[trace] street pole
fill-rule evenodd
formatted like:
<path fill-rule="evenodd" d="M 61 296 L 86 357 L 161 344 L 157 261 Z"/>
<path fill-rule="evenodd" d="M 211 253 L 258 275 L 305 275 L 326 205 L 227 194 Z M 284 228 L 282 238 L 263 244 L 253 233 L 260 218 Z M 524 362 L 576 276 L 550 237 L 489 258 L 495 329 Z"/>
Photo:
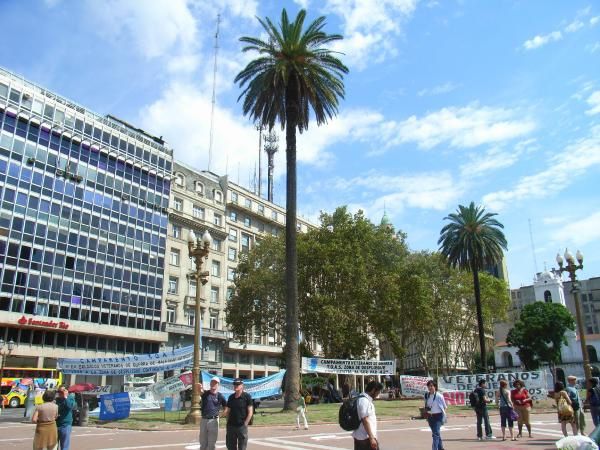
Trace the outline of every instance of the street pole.
<path fill-rule="evenodd" d="M 190 229 L 188 240 L 188 245 L 190 257 L 194 258 L 196 269 L 195 275 L 196 283 L 195 308 L 194 337 L 194 356 L 192 372 L 193 381 L 192 388 L 192 399 L 190 411 L 186 418 L 186 423 L 200 426 L 201 419 L 201 400 L 200 385 L 201 343 L 201 302 L 200 287 L 204 285 L 208 282 L 209 271 L 202 271 L 202 264 L 204 259 L 208 257 L 209 252 L 212 239 L 209 232 L 206 230 L 202 236 L 201 240 L 197 240 L 194 232 Z"/>
<path fill-rule="evenodd" d="M 12 339 L 7 343 L 7 347 L 8 348 L 4 349 L 5 344 L 4 340 L 0 338 L 0 391 L 1 389 L 1 385 L 4 378 L 4 370 L 6 359 L 12 352 L 14 348 L 15 344 Z M 4 408 L 4 398 L 0 393 L 1 404 L 0 407 L 0 413 Z"/>
<path fill-rule="evenodd" d="M 576 277 L 576 271 L 583 269 L 583 254 L 578 250 L 576 254 L 577 264 L 572 254 L 566 248 L 563 259 L 560 254 L 557 254 L 556 260 L 559 266 L 559 273 L 567 272 L 572 283 L 572 287 L 571 291 L 573 294 L 576 313 L 577 327 L 578 329 L 582 355 L 584 372 L 586 381 L 592 377 L 586 341 L 586 331 L 582 317 L 579 294 L 579 290 Z M 564 259 L 568 263 L 564 266 Z"/>

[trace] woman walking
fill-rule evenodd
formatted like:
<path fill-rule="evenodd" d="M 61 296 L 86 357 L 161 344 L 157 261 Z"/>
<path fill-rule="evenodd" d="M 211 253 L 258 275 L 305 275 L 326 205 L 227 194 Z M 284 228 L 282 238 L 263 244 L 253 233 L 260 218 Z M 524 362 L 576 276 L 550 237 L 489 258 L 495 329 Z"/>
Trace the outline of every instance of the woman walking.
<path fill-rule="evenodd" d="M 506 380 L 500 380 L 500 388 L 496 393 L 496 400 L 500 410 L 501 423 L 502 439 L 504 442 L 506 439 L 506 428 L 508 424 L 511 441 L 517 441 L 513 434 L 514 420 L 514 407 L 511 398 L 511 394 L 508 388 L 508 384 Z"/>
<path fill-rule="evenodd" d="M 522 433 L 523 425 L 525 425 L 527 429 L 530 438 L 532 438 L 530 420 L 530 413 L 533 402 L 531 396 L 521 380 L 516 380 L 513 384 L 514 389 L 511 392 L 511 399 L 515 409 L 518 414 L 518 431 L 517 438 L 522 437 Z"/>
<path fill-rule="evenodd" d="M 296 410 L 297 414 L 296 419 L 296 429 L 300 429 L 300 419 L 302 418 L 303 419 L 304 427 L 305 430 L 308 430 L 308 425 L 306 415 L 306 405 L 305 398 L 304 398 L 301 393 L 297 401 L 297 405 Z"/>
<path fill-rule="evenodd" d="M 58 447 L 58 434 L 56 422 L 58 415 L 58 407 L 54 402 L 56 394 L 54 390 L 48 390 L 43 393 L 42 398 L 44 403 L 38 406 L 33 413 L 32 422 L 36 424 L 35 433 L 33 443 L 33 450 L 56 450 Z"/>
<path fill-rule="evenodd" d="M 444 450 L 441 434 L 441 428 L 445 420 L 447 406 L 443 396 L 437 392 L 437 383 L 432 380 L 427 381 L 427 387 L 429 392 L 425 394 L 425 413 L 430 428 L 432 432 L 432 450 Z"/>
<path fill-rule="evenodd" d="M 556 382 L 554 389 L 554 398 L 557 405 L 558 419 L 561 425 L 562 432 L 565 437 L 568 436 L 566 426 L 567 422 L 571 424 L 573 435 L 577 435 L 577 428 L 575 424 L 574 410 L 573 409 L 571 400 L 568 394 L 565 390 L 564 384 L 561 382 Z"/>

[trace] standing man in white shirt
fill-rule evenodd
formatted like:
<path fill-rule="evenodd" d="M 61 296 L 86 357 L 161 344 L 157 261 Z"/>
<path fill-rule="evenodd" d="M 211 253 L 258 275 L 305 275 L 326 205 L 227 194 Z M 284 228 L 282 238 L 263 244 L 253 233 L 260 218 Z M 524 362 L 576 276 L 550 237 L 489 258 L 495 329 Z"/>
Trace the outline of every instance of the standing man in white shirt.
<path fill-rule="evenodd" d="M 361 422 L 358 428 L 352 434 L 354 441 L 354 450 L 379 450 L 377 438 L 377 421 L 375 411 L 374 401 L 384 387 L 381 383 L 374 381 L 370 381 L 365 388 L 366 392 L 357 399 L 357 406 L 358 416 Z"/>

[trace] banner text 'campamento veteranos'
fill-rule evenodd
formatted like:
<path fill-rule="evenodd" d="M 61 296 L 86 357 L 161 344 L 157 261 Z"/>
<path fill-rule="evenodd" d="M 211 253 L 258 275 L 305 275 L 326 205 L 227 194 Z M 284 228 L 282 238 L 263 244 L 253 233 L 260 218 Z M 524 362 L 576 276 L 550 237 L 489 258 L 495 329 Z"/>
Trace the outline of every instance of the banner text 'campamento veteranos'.
<path fill-rule="evenodd" d="M 314 372 L 315 373 L 340 374 L 361 375 L 395 375 L 395 361 L 361 360 L 345 360 L 318 358 L 302 357 L 302 371 L 306 373 Z"/>

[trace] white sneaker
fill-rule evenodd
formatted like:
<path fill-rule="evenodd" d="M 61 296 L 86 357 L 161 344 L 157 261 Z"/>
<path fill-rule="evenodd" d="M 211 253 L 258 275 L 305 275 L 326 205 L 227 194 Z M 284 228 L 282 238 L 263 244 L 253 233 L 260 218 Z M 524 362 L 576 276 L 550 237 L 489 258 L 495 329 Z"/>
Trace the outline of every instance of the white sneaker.
<path fill-rule="evenodd" d="M 485 440 L 486 439 L 487 440 L 491 440 L 498 439 L 494 436 L 486 436 Z"/>

